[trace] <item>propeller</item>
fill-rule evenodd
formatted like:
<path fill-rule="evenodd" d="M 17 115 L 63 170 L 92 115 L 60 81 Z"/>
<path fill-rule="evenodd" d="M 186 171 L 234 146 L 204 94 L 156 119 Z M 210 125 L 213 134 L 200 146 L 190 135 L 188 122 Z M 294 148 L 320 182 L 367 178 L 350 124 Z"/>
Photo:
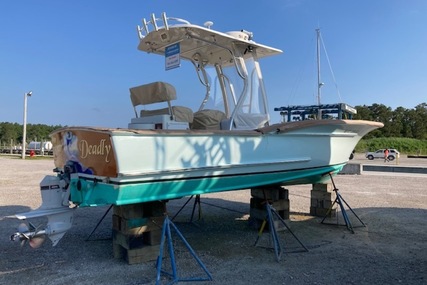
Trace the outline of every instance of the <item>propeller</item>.
<path fill-rule="evenodd" d="M 41 246 L 45 240 L 46 239 L 46 235 L 44 230 L 38 230 L 39 227 L 35 227 L 32 223 L 29 222 L 28 224 L 24 223 L 22 223 L 17 227 L 18 232 L 11 236 L 11 239 L 14 240 L 19 239 L 21 242 L 21 246 L 24 246 L 27 241 L 28 241 L 30 246 L 33 248 L 37 248 Z"/>
<path fill-rule="evenodd" d="M 42 236 L 37 236 L 30 239 L 29 242 L 30 247 L 34 248 L 34 249 L 38 248 L 43 244 L 46 239 L 46 235 L 40 235 Z"/>

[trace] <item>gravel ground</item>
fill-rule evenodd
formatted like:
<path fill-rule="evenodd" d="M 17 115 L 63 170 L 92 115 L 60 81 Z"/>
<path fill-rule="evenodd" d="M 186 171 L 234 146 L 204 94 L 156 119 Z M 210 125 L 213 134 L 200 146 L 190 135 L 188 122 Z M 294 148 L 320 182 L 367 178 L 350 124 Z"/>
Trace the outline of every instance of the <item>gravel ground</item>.
<path fill-rule="evenodd" d="M 334 179 L 343 197 L 367 226 L 359 228 L 360 224 L 349 211 L 356 234 L 347 231 L 346 227 L 321 224 L 319 219 L 308 215 L 310 204 L 310 185 L 293 186 L 289 187 L 291 211 L 290 228 L 310 252 L 302 252 L 301 247 L 289 232 L 279 232 L 284 252 L 278 263 L 269 241 L 269 235 L 265 234 L 260 238 L 259 246 L 255 247 L 257 232 L 248 226 L 248 219 L 250 192 L 246 190 L 212 194 L 202 196 L 202 219 L 194 223 L 189 223 L 193 201 L 173 220 L 213 277 L 213 281 L 196 283 L 217 284 L 374 284 L 427 284 L 427 175 L 385 175 L 364 175 L 340 175 Z M 104 219 L 90 241 L 85 240 L 108 208 L 104 207 L 76 209 L 74 225 L 55 248 L 51 246 L 50 241 L 46 241 L 39 249 L 33 249 L 8 239 L 20 223 L 13 214 L 37 208 L 40 204 L 39 183 L 45 175 L 52 174 L 53 164 L 52 160 L 19 159 L 0 156 L 0 284 L 154 284 L 156 277 L 155 261 L 130 266 L 123 260 L 113 258 L 111 234 L 111 213 Z M 177 237 L 174 241 L 178 274 L 182 278 L 193 276 L 206 276 Z M 188 199 L 184 198 L 168 202 L 168 212 L 172 217 Z M 162 264 L 167 271 L 170 261 L 167 257 Z M 171 280 L 162 276 L 162 285 Z"/>

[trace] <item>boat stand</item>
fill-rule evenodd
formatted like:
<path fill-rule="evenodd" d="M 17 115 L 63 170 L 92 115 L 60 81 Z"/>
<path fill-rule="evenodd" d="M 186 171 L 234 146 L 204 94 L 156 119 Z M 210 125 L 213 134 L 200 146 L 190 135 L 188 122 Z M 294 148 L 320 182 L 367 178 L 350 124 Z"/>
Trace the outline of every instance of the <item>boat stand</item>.
<path fill-rule="evenodd" d="M 107 210 L 98 222 L 97 224 L 89 235 L 86 239 L 86 241 L 90 241 L 89 240 L 92 235 L 96 230 L 109 212 L 113 206 L 113 204 L 111 204 Z"/>
<path fill-rule="evenodd" d="M 201 203 L 200 196 L 199 194 L 197 195 L 191 195 L 187 201 L 184 204 L 172 218 L 171 220 L 174 220 L 178 215 L 194 197 L 194 202 L 192 210 L 191 219 L 190 217 L 189 223 L 193 223 L 193 220 L 196 209 L 196 205 L 197 206 L 198 212 L 198 220 L 196 221 L 200 221 L 202 216 L 201 207 Z"/>
<path fill-rule="evenodd" d="M 156 284 L 160 284 L 160 277 L 161 273 L 165 274 L 173 278 L 172 282 L 168 284 L 173 284 L 179 282 L 202 281 L 212 281 L 212 277 L 208 270 L 199 258 L 181 233 L 178 229 L 169 218 L 167 215 L 163 224 L 161 240 L 160 245 L 160 250 L 156 265 L 157 271 Z M 197 277 L 185 279 L 181 279 L 178 275 L 177 270 L 171 232 L 171 226 L 175 231 L 178 236 L 185 245 L 188 250 L 203 270 L 206 273 L 207 277 Z M 162 270 L 162 263 L 164 246 L 167 239 L 167 243 L 171 265 L 172 273 L 166 272 Z"/>
<path fill-rule="evenodd" d="M 337 217 L 337 222 L 335 223 L 328 223 L 324 222 L 331 212 L 335 204 L 338 204 L 340 208 L 345 224 L 345 225 L 349 231 L 351 231 L 354 235 L 354 228 L 351 222 L 344 206 L 344 203 L 348 208 L 354 215 L 359 221 L 362 225 L 363 227 L 367 227 L 366 226 L 363 222 L 358 216 L 344 199 L 337 188 L 336 187 L 335 183 L 331 174 L 330 172 L 329 174 L 330 178 L 334 189 L 333 190 L 336 194 L 336 198 L 330 208 L 329 208 L 321 222 L 322 224 L 339 225 L 338 220 L 338 214 Z"/>
<path fill-rule="evenodd" d="M 298 242 L 304 249 L 304 253 L 309 251 L 306 246 L 302 243 L 292 231 L 286 223 L 273 207 L 266 201 L 266 213 L 267 211 L 266 217 L 263 221 L 256 240 L 254 246 L 257 246 L 260 239 L 268 221 L 269 227 L 269 231 L 273 244 L 277 262 L 279 262 L 281 258 L 282 250 L 280 241 L 278 235 L 277 230 L 274 223 L 274 218 L 277 218 L 287 229 Z"/>

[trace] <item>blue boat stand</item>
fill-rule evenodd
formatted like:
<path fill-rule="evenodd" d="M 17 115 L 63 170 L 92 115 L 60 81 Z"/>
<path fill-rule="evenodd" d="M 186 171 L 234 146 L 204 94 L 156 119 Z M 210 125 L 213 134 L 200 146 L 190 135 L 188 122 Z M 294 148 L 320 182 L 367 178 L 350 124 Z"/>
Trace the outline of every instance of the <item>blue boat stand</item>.
<path fill-rule="evenodd" d="M 167 215 L 163 224 L 159 255 L 157 261 L 156 265 L 157 271 L 156 284 L 160 284 L 160 279 L 161 273 L 165 274 L 169 276 L 174 280 L 168 284 L 173 284 L 179 282 L 202 281 L 212 281 L 212 277 L 208 270 L 199 258 L 181 233 Z M 176 264 L 172 237 L 171 232 L 171 226 L 175 231 L 175 232 L 181 240 L 202 269 L 206 273 L 207 277 L 197 277 L 185 279 L 180 278 L 178 275 Z M 167 240 L 167 243 L 171 265 L 172 273 L 163 271 L 162 266 L 163 253 L 166 240 Z"/>
<path fill-rule="evenodd" d="M 340 194 L 339 189 L 337 189 L 331 173 L 329 173 L 330 178 L 333 185 L 333 190 L 336 194 L 336 198 L 331 206 L 326 213 L 321 222 L 323 224 L 335 225 L 340 225 L 338 222 L 338 214 L 336 223 L 326 223 L 325 220 L 329 215 L 332 210 L 334 205 L 337 204 L 339 205 L 345 224 L 345 225 L 349 231 L 351 231 L 354 235 L 354 228 L 348 216 L 345 208 L 344 203 L 348 208 L 354 215 L 359 221 L 362 225 L 363 227 L 367 227 L 366 226 L 363 222 L 353 210 Z"/>
<path fill-rule="evenodd" d="M 273 244 L 277 262 L 279 262 L 281 258 L 282 252 L 282 248 L 274 221 L 276 219 L 280 221 L 287 229 L 302 247 L 304 252 L 309 252 L 308 248 L 304 245 L 292 231 L 286 223 L 282 218 L 267 200 L 265 201 L 266 209 L 266 216 L 262 223 L 262 224 L 258 233 L 258 236 L 255 242 L 254 246 L 257 246 L 268 221 L 269 227 L 269 231 Z"/>

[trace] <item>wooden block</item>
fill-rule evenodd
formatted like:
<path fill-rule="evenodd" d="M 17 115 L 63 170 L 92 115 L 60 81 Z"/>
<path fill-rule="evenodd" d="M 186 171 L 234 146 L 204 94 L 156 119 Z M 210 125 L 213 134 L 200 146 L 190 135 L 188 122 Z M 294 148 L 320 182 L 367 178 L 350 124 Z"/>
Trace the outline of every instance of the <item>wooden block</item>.
<path fill-rule="evenodd" d="M 113 209 L 113 214 L 121 217 L 127 219 L 131 219 L 140 218 L 144 216 L 144 209 L 143 207 L 144 203 L 140 203 L 136 204 L 132 204 L 119 206 L 114 206 Z"/>
<path fill-rule="evenodd" d="M 264 220 L 266 218 L 267 214 L 266 210 L 264 209 L 262 209 L 250 208 L 250 214 L 249 212 L 250 218 L 261 220 Z"/>
<path fill-rule="evenodd" d="M 148 246 L 136 249 L 132 249 L 128 250 L 125 251 L 125 259 L 128 263 L 129 264 L 136 264 L 144 262 L 156 260 L 158 257 L 160 249 L 160 245 L 155 245 L 157 246 Z"/>
<path fill-rule="evenodd" d="M 281 188 L 280 192 L 279 190 L 279 199 L 289 199 L 289 190 L 284 188 Z"/>
<path fill-rule="evenodd" d="M 154 202 L 144 203 L 148 205 L 146 205 L 146 218 L 147 216 L 151 217 L 155 217 L 164 216 L 167 211 L 166 208 L 166 202 L 164 201 L 152 201 Z"/>
<path fill-rule="evenodd" d="M 124 249 L 121 245 L 113 243 L 113 254 L 114 258 L 121 259 L 119 258 L 124 258 Z"/>
<path fill-rule="evenodd" d="M 160 230 L 154 230 L 147 232 L 146 231 L 143 235 L 143 240 L 145 244 L 150 245 L 159 245 L 161 241 L 162 233 L 162 229 L 158 229 Z"/>
<path fill-rule="evenodd" d="M 112 217 L 112 228 L 115 230 L 120 231 L 121 227 L 121 217 L 117 215 L 113 214 Z"/>
<path fill-rule="evenodd" d="M 282 219 L 287 220 L 290 218 L 290 211 L 288 210 L 279 210 L 281 211 L 277 211 L 279 215 Z"/>
<path fill-rule="evenodd" d="M 266 203 L 264 199 L 256 198 L 250 198 L 250 208 L 261 209 L 265 209 L 265 203 Z"/>
<path fill-rule="evenodd" d="M 269 200 L 276 201 L 280 199 L 288 199 L 288 190 L 283 188 L 279 186 L 269 186 L 271 187 L 266 187 L 252 188 L 251 191 L 251 195 L 252 197 L 261 199 L 265 200 L 265 199 Z"/>
<path fill-rule="evenodd" d="M 283 210 L 289 210 L 289 199 L 279 199 L 281 200 L 274 201 L 270 203 L 273 208 L 278 211 Z M 263 199 L 255 198 L 251 198 L 250 201 L 250 207 L 253 208 L 261 210 L 265 210 L 266 208 L 265 202 Z"/>
<path fill-rule="evenodd" d="M 122 206 L 113 205 L 113 215 L 116 215 L 121 217 L 122 215 L 122 208 L 121 208 Z"/>
<path fill-rule="evenodd" d="M 134 219 L 146 217 L 152 217 L 163 216 L 166 212 L 166 201 L 152 201 L 154 202 L 141 203 L 125 205 L 118 206 L 114 205 L 113 208 L 113 215 L 116 215 L 126 219 Z"/>
<path fill-rule="evenodd" d="M 119 231 L 113 230 L 112 234 L 113 238 L 113 244 L 116 244 L 121 246 L 126 249 L 133 249 L 142 247 L 146 244 L 144 244 L 143 235 L 126 235 L 122 233 Z"/>
<path fill-rule="evenodd" d="M 114 258 L 122 258 L 126 260 L 130 264 L 136 264 L 156 260 L 158 256 L 160 249 L 160 245 L 152 246 L 147 246 L 135 249 L 127 249 L 117 244 L 113 244 L 113 248 Z"/>
<path fill-rule="evenodd" d="M 120 231 L 125 234 L 128 235 L 141 235 L 145 232 L 149 232 L 153 230 L 157 230 L 162 228 L 165 217 L 164 216 L 160 216 L 158 217 L 154 217 L 134 219 L 124 219 L 122 218 L 120 223 L 121 225 Z"/>

